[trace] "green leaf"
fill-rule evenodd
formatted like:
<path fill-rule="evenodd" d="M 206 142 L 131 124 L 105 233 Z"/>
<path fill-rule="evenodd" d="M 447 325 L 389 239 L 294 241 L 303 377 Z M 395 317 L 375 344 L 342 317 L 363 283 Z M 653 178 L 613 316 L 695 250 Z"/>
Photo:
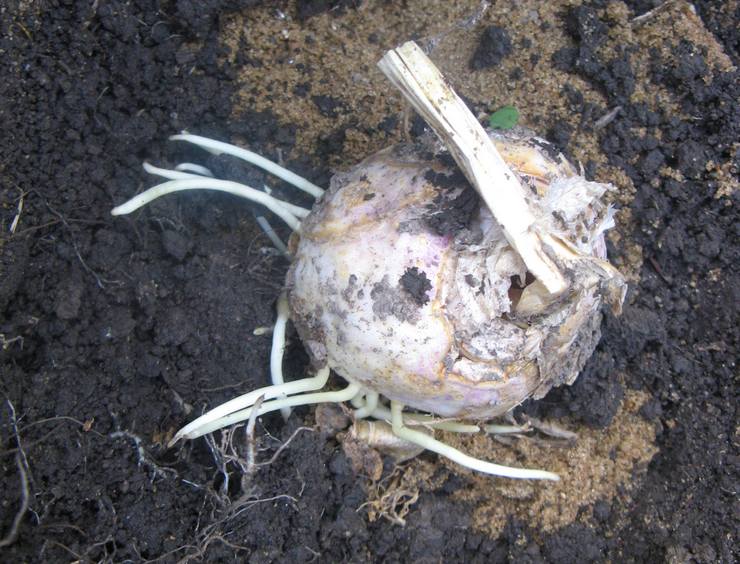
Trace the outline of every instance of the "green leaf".
<path fill-rule="evenodd" d="M 492 129 L 502 129 L 504 130 L 513 128 L 517 124 L 519 117 L 519 111 L 513 106 L 508 105 L 502 107 L 492 114 L 489 119 L 489 124 Z"/>

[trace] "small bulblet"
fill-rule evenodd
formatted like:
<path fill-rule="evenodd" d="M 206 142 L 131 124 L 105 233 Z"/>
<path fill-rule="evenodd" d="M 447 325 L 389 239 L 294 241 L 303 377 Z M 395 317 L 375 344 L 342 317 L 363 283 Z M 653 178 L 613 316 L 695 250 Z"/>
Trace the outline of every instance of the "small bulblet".
<path fill-rule="evenodd" d="M 450 157 L 435 141 L 397 145 L 373 155 L 351 170 L 337 175 L 290 242 L 294 257 L 286 281 L 293 322 L 316 367 L 330 366 L 339 375 L 410 407 L 448 417 L 485 420 L 503 414 L 529 397 L 542 397 L 552 386 L 573 382 L 600 338 L 601 302 L 622 302 L 624 282 L 606 262 L 604 231 L 613 226 L 613 211 L 601 201 L 609 185 L 586 181 L 552 146 L 519 128 L 506 134 L 490 133 L 497 149 L 526 188 L 528 204 L 534 212 L 539 226 L 579 252 L 594 257 L 595 275 L 572 286 L 566 294 L 553 296 L 531 276 L 496 221 Z"/>

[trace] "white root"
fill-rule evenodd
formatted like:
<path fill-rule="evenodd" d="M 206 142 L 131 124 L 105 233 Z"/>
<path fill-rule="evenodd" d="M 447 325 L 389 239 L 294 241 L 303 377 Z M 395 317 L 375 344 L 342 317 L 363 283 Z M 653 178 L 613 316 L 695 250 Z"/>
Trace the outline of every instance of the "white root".
<path fill-rule="evenodd" d="M 405 426 L 402 410 L 404 406 L 398 402 L 391 401 L 392 425 L 393 431 L 398 437 L 444 456 L 461 465 L 480 472 L 503 477 L 521 479 L 537 479 L 559 481 L 559 475 L 547 471 L 515 468 L 495 464 L 471 457 L 456 449 L 419 431 L 413 430 Z"/>
<path fill-rule="evenodd" d="M 483 431 L 488 434 L 504 435 L 509 434 L 521 434 L 530 432 L 533 428 L 528 425 L 519 426 L 515 425 L 488 424 L 483 426 Z"/>
<path fill-rule="evenodd" d="M 128 214 L 158 198 L 171 193 L 187 190 L 213 190 L 226 192 L 262 204 L 279 217 L 292 229 L 296 232 L 300 227 L 300 222 L 298 218 L 302 215 L 307 215 L 308 211 L 298 206 L 284 202 L 255 189 L 236 182 L 200 177 L 192 177 L 176 180 L 171 180 L 153 187 L 138 195 L 112 210 L 111 214 L 115 216 Z"/>
<path fill-rule="evenodd" d="M 290 254 L 288 249 L 284 242 L 279 237 L 272 227 L 267 219 L 263 216 L 257 216 L 256 221 L 265 234 L 270 240 L 274 247 L 282 254 L 286 257 L 290 259 Z"/>
<path fill-rule="evenodd" d="M 361 390 L 361 385 L 351 382 L 346 388 L 336 391 L 320 392 L 305 394 L 264 402 L 257 412 L 257 416 L 285 408 L 324 403 L 341 403 L 349 400 Z M 185 438 L 192 439 L 210 433 L 219 429 L 248 419 L 252 413 L 252 406 L 222 417 L 212 422 L 200 426 L 195 430 L 187 434 Z M 267 390 L 280 386 L 270 386 L 262 390 Z"/>
<path fill-rule="evenodd" d="M 144 170 L 150 174 L 172 180 L 198 179 L 207 180 L 206 185 L 212 185 L 212 181 L 203 178 L 205 177 L 213 178 L 213 174 L 205 167 L 201 167 L 203 172 L 208 174 L 192 173 L 177 169 L 180 165 L 173 170 L 166 169 L 154 166 L 146 162 L 143 165 Z M 298 218 L 304 218 L 311 212 L 308 209 L 274 198 L 265 185 L 265 193 L 278 203 L 289 212 Z M 242 187 L 242 192 L 234 194 L 251 200 L 251 191 L 255 189 L 240 183 L 235 183 Z M 190 168 L 198 166 L 185 163 Z M 214 179 L 219 182 L 225 182 L 221 180 Z"/>
<path fill-rule="evenodd" d="M 268 399 L 278 398 L 282 396 L 318 390 L 324 387 L 329 378 L 330 372 L 329 368 L 323 368 L 313 377 L 277 385 L 260 388 L 229 401 L 211 410 L 179 430 L 167 446 L 171 446 L 181 439 L 191 439 L 212 431 L 198 432 L 205 426 L 217 421 L 225 420 L 226 416 L 252 406 L 261 395 Z M 210 430 L 215 430 L 230 423 L 223 423 Z"/>
<path fill-rule="evenodd" d="M 367 390 L 362 390 L 349 401 L 354 408 L 359 409 L 365 405 L 366 399 Z"/>
<path fill-rule="evenodd" d="M 373 415 L 376 410 L 378 406 L 379 398 L 379 394 L 376 392 L 368 392 L 365 396 L 365 401 L 364 405 L 358 408 L 354 413 L 355 419 L 362 419 Z"/>
<path fill-rule="evenodd" d="M 468 179 L 480 194 L 485 203 L 503 229 L 507 239 L 520 255 L 528 268 L 553 294 L 559 294 L 567 288 L 567 282 L 558 267 L 545 251 L 545 245 L 551 245 L 546 234 L 539 233 L 535 218 L 526 201 L 524 188 L 500 155 L 481 125 L 430 60 L 414 42 L 408 42 L 389 52 L 377 63 L 381 70 L 432 128 L 451 153 Z"/>
<path fill-rule="evenodd" d="M 186 172 L 191 172 L 202 176 L 215 177 L 213 173 L 206 167 L 198 164 L 190 163 L 184 162 L 186 163 L 181 163 L 176 166 L 174 170 Z"/>
<path fill-rule="evenodd" d="M 228 154 L 250 163 L 278 177 L 299 189 L 318 199 L 325 191 L 306 179 L 251 151 L 233 145 L 208 138 L 183 132 L 182 134 L 170 136 L 170 140 L 190 142 L 216 155 Z"/>
<path fill-rule="evenodd" d="M 270 364 L 271 378 L 273 385 L 280 385 L 284 383 L 284 379 L 282 369 L 282 361 L 285 349 L 285 337 L 287 324 L 289 317 L 289 306 L 287 296 L 283 291 L 278 298 L 277 307 L 277 317 L 274 328 L 272 338 L 272 344 L 270 358 Z M 290 407 L 286 407 L 280 410 L 285 421 L 291 414 Z M 286 398 L 285 394 L 279 398 Z"/>
<path fill-rule="evenodd" d="M 454 421 L 438 419 L 432 416 L 419 413 L 404 413 L 404 421 L 414 425 L 418 425 L 450 432 L 468 434 L 474 434 L 480 432 L 481 429 L 476 425 Z M 371 416 L 376 419 L 391 422 L 392 418 L 391 410 L 383 406 L 378 406 L 372 411 Z"/>
<path fill-rule="evenodd" d="M 142 166 L 147 173 L 171 180 L 177 180 L 197 178 L 202 178 L 204 175 L 177 169 L 173 170 L 166 169 L 154 166 L 147 162 L 144 162 Z M 209 176 L 213 178 L 213 175 Z"/>

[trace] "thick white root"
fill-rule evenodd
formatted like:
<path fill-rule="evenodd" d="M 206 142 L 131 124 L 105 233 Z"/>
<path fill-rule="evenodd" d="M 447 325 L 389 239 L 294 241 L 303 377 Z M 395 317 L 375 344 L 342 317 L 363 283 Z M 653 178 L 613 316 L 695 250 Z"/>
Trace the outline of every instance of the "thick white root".
<path fill-rule="evenodd" d="M 359 384 L 351 383 L 342 390 L 334 391 L 303 394 L 265 402 L 258 409 L 257 416 L 286 408 L 324 403 L 340 403 L 352 399 L 361 389 Z M 212 422 L 199 425 L 196 429 L 182 436 L 190 440 L 215 431 L 221 428 L 241 422 L 250 418 L 253 408 L 249 407 L 229 414 L 214 420 Z M 270 386 L 262 389 L 263 393 L 273 388 L 277 388 L 281 386 Z M 174 443 L 174 439 L 170 444 Z"/>
<path fill-rule="evenodd" d="M 299 189 L 318 199 L 325 191 L 306 179 L 255 153 L 237 146 L 204 137 L 183 132 L 182 134 L 174 135 L 169 138 L 174 141 L 185 141 L 196 145 L 214 154 L 228 154 L 250 163 L 278 177 Z"/>
<path fill-rule="evenodd" d="M 456 449 L 421 432 L 406 427 L 402 411 L 404 406 L 398 402 L 392 401 L 391 406 L 393 432 L 399 437 L 424 448 L 446 457 L 455 462 L 476 471 L 503 477 L 521 479 L 534 479 L 559 481 L 559 475 L 547 471 L 515 468 L 495 464 L 471 457 Z"/>
<path fill-rule="evenodd" d="M 309 211 L 277 199 L 263 192 L 236 182 L 200 177 L 186 173 L 180 173 L 191 177 L 172 180 L 155 186 L 139 194 L 123 204 L 110 211 L 113 216 L 129 214 L 158 198 L 171 193 L 188 190 L 213 190 L 226 192 L 255 202 L 263 205 L 278 216 L 292 229 L 296 232 L 300 227 L 300 221 L 297 215 Z"/>
<path fill-rule="evenodd" d="M 316 376 L 282 384 L 260 388 L 229 401 L 211 410 L 178 431 L 168 445 L 171 446 L 181 439 L 191 439 L 228 425 L 229 423 L 218 424 L 213 428 L 213 422 L 226 421 L 226 417 L 236 412 L 249 408 L 262 396 L 266 399 L 278 398 L 282 396 L 318 390 L 324 386 L 328 380 L 330 373 L 329 367 L 318 371 Z M 201 432 L 207 425 L 210 430 Z"/>
<path fill-rule="evenodd" d="M 277 306 L 277 317 L 273 331 L 271 352 L 270 359 L 270 366 L 271 378 L 273 385 L 280 385 L 284 383 L 284 379 L 282 369 L 282 364 L 285 348 L 285 338 L 287 323 L 289 319 L 289 306 L 286 294 L 282 292 L 278 299 Z M 285 421 L 291 415 L 291 410 L 288 406 L 280 410 Z M 288 397 L 284 394 L 281 398 Z"/>

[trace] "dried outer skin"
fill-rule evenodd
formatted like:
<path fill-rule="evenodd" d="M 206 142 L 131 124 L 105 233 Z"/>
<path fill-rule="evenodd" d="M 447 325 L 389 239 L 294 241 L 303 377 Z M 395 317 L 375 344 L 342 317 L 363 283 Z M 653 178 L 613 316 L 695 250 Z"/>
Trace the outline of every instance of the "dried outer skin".
<path fill-rule="evenodd" d="M 613 225 L 612 212 L 600 199 L 610 186 L 586 181 L 544 142 L 519 129 L 504 135 L 490 133 L 503 157 L 526 186 L 540 226 L 593 258 L 593 268 L 571 280 L 571 292 L 554 299 L 536 281 L 525 285 L 526 268 L 490 214 L 451 161 L 432 143 L 393 146 L 370 157 L 352 170 L 333 177 L 330 188 L 302 224 L 301 233 L 290 242 L 295 257 L 286 280 L 293 321 L 316 367 L 328 365 L 338 374 L 411 407 L 446 417 L 485 419 L 501 415 L 530 396 L 541 397 L 554 385 L 572 383 L 599 341 L 602 301 L 622 302 L 625 282 L 605 260 L 604 231 Z"/>
<path fill-rule="evenodd" d="M 374 421 L 363 419 L 354 422 L 345 440 L 355 440 L 368 447 L 390 456 L 398 463 L 414 458 L 424 451 L 423 447 L 400 438 L 393 433 L 391 425 L 385 421 Z M 429 429 L 418 427 L 418 431 L 428 434 L 432 433 Z"/>

